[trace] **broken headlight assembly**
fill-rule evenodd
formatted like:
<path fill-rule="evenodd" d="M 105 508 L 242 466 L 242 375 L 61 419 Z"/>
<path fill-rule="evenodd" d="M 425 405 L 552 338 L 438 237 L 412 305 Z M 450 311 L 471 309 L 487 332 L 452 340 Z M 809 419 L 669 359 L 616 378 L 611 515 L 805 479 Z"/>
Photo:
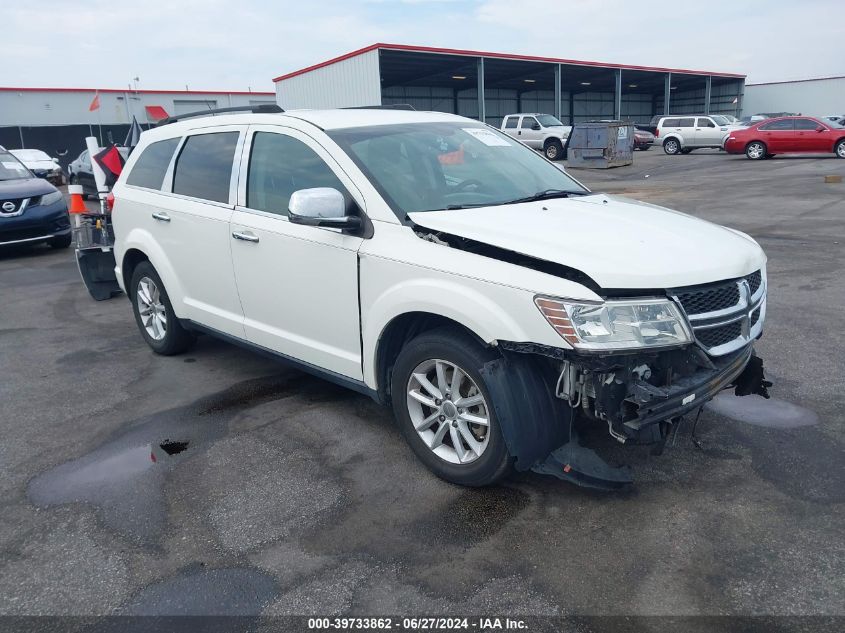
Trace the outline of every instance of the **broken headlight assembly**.
<path fill-rule="evenodd" d="M 604 351 L 662 347 L 683 345 L 692 341 L 691 333 L 684 317 L 677 306 L 666 298 L 648 298 L 624 300 L 611 300 L 601 303 L 578 302 L 537 296 L 534 303 L 552 327 L 575 349 L 589 351 Z"/>

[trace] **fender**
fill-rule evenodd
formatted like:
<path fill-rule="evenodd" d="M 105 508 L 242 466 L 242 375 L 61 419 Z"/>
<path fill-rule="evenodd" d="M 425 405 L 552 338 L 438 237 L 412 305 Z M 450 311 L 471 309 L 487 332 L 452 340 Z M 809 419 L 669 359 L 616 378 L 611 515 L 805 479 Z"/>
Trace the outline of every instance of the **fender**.
<path fill-rule="evenodd" d="M 183 287 L 175 270 L 170 260 L 156 240 L 146 229 L 137 227 L 130 230 L 129 234 L 121 241 L 123 249 L 120 255 L 119 267 L 122 272 L 125 255 L 130 249 L 137 249 L 145 254 L 159 275 L 166 288 L 175 312 L 181 318 L 185 318 Z M 124 279 L 124 288 L 131 280 Z"/>
<path fill-rule="evenodd" d="M 362 335 L 364 380 L 369 387 L 377 388 L 375 360 L 378 343 L 385 329 L 393 319 L 407 313 L 420 312 L 436 314 L 453 320 L 465 326 L 484 342 L 492 344 L 501 339 L 525 341 L 531 339 L 524 327 L 487 296 L 466 284 L 432 277 L 408 281 L 390 287 L 372 301 L 362 315 Z M 531 296 L 525 297 L 525 302 L 533 307 Z"/>

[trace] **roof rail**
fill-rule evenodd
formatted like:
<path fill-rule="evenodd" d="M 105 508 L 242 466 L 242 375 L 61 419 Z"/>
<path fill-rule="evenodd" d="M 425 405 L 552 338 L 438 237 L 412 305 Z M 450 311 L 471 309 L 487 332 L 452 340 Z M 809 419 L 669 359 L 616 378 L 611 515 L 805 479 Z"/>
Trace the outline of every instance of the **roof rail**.
<path fill-rule="evenodd" d="M 411 104 L 389 104 L 387 105 L 380 105 L 358 106 L 353 106 L 341 108 L 339 109 L 375 109 L 392 110 L 396 110 L 417 111 Z"/>
<path fill-rule="evenodd" d="M 234 112 L 269 113 L 281 113 L 285 111 L 279 106 L 275 104 L 258 104 L 256 105 L 250 105 L 229 107 L 212 109 L 181 114 L 165 118 L 158 122 L 157 126 L 165 125 L 185 119 L 206 116 L 213 116 L 219 114 Z"/>

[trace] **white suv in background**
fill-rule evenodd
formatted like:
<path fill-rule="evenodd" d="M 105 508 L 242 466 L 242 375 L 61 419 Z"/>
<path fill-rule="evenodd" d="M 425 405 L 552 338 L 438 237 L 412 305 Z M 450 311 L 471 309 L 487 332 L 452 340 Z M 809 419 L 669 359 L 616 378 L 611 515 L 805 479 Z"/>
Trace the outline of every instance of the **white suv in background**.
<path fill-rule="evenodd" d="M 505 116 L 502 121 L 501 130 L 510 136 L 524 143 L 528 146 L 536 150 L 542 151 L 549 160 L 558 160 L 564 158 L 564 147 L 573 127 L 565 125 L 552 115 L 539 113 L 528 113 L 526 114 L 513 114 Z"/>
<path fill-rule="evenodd" d="M 666 154 L 688 154 L 695 149 L 708 148 L 722 149 L 725 141 L 731 131 L 742 126 L 730 123 L 726 118 L 719 115 L 673 115 L 658 117 L 655 126 L 655 141 L 662 144 Z"/>
<path fill-rule="evenodd" d="M 618 487 L 632 481 L 627 468 L 612 468 L 577 440 L 583 425 L 596 426 L 621 443 L 663 443 L 673 422 L 733 384 L 740 393 L 765 393 L 761 360 L 753 354 L 753 341 L 762 334 L 766 307 L 766 256 L 748 235 L 656 206 L 592 192 L 530 149 L 483 123 L 453 115 L 384 109 L 352 109 L 188 118 L 144 132 L 113 190 L 116 276 L 130 299 L 141 336 L 154 351 L 167 355 L 185 351 L 202 331 L 271 355 L 391 406 L 401 431 L 421 461 L 448 481 L 474 486 L 494 483 L 514 468 L 549 473 L 585 486 Z"/>

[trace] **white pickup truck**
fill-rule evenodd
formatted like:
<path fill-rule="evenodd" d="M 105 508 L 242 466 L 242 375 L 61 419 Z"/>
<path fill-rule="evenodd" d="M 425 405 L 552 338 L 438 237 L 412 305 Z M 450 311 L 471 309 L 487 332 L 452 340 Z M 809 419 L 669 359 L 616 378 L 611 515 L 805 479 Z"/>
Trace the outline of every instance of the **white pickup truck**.
<path fill-rule="evenodd" d="M 472 487 L 494 483 L 511 471 L 531 469 L 587 486 L 618 487 L 631 482 L 629 471 L 607 465 L 578 436 L 587 427 L 624 444 L 662 443 L 680 416 L 697 409 L 723 389 L 765 394 L 762 366 L 752 347 L 764 328 L 766 305 L 766 257 L 756 241 L 743 233 L 653 205 L 592 192 L 556 166 L 508 136 L 477 121 L 446 113 L 354 109 L 236 114 L 187 118 L 144 132 L 113 190 L 116 279 L 129 296 L 141 336 L 157 354 L 184 352 L 202 331 L 273 356 L 391 406 L 398 424 L 413 451 L 437 476 Z"/>
<path fill-rule="evenodd" d="M 542 151 L 549 160 L 558 160 L 564 158 L 564 147 L 573 127 L 565 125 L 552 115 L 540 113 L 519 113 L 505 116 L 502 122 L 501 131 L 522 142 L 533 149 Z"/>

